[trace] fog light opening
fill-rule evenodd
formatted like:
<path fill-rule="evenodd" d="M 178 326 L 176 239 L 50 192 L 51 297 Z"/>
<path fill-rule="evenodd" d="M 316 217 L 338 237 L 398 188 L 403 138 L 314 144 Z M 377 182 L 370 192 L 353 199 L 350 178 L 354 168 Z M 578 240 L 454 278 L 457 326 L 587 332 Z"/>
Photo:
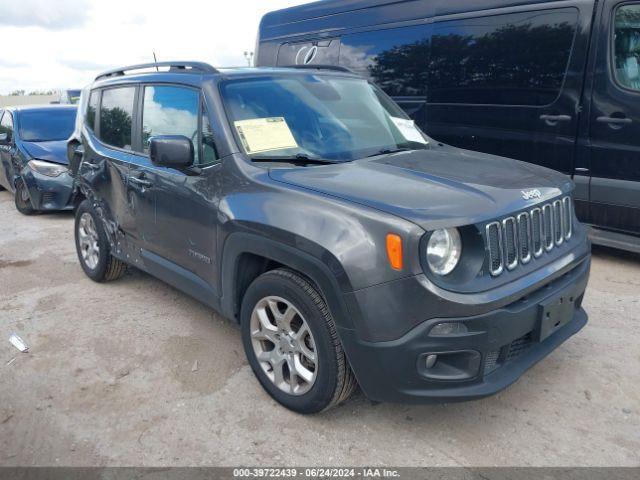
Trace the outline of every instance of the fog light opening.
<path fill-rule="evenodd" d="M 437 361 L 438 357 L 438 355 L 434 354 L 429 354 L 431 355 L 427 355 L 425 361 L 425 365 L 426 369 L 430 369 L 434 367 Z"/>

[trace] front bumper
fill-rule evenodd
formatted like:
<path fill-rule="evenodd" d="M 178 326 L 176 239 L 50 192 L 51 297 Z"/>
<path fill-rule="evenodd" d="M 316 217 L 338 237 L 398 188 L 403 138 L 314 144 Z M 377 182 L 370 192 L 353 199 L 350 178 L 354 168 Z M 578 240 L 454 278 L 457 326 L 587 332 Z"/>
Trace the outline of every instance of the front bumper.
<path fill-rule="evenodd" d="M 340 334 L 351 365 L 363 391 L 371 400 L 410 403 L 437 403 L 477 399 L 496 393 L 516 381 L 523 373 L 587 324 L 587 316 L 581 305 L 589 274 L 590 258 L 586 257 L 574 267 L 535 291 L 506 306 L 479 315 L 448 318 L 433 318 L 419 324 L 398 339 L 375 342 L 364 340 L 353 330 L 341 330 Z M 468 330 L 466 334 L 436 337 L 428 335 L 433 326 L 443 322 L 463 322 Z M 547 324 L 543 320 L 552 304 L 563 303 L 562 309 L 555 311 L 561 323 L 545 338 L 541 339 L 547 333 L 540 334 Z M 426 355 L 439 354 L 437 362 L 443 363 L 432 370 L 426 367 Z"/>
<path fill-rule="evenodd" d="M 33 171 L 27 166 L 22 170 L 20 181 L 24 182 L 28 190 L 32 206 L 36 211 L 50 211 L 69 210 L 73 208 L 73 179 L 68 173 L 64 173 L 56 177 L 49 177 Z"/>

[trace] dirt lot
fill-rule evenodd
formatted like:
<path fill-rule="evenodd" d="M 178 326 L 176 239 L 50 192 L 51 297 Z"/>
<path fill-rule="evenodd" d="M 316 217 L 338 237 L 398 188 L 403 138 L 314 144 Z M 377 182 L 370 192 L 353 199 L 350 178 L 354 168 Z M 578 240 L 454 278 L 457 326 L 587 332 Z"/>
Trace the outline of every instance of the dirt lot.
<path fill-rule="evenodd" d="M 113 284 L 98 285 L 85 278 L 75 258 L 71 214 L 40 215 L 27 219 L 16 212 L 10 194 L 0 191 L 0 465 L 228 465 L 325 465 L 462 466 L 544 465 L 640 466 L 640 339 L 640 257 L 596 249 L 591 280 L 585 303 L 591 319 L 586 328 L 501 394 L 477 402 L 436 406 L 373 405 L 360 395 L 335 410 L 308 418 L 283 410 L 262 391 L 246 363 L 237 328 L 187 296 L 138 271 Z M 29 354 L 21 354 L 7 342 L 11 331 L 20 334 L 31 347 Z"/>

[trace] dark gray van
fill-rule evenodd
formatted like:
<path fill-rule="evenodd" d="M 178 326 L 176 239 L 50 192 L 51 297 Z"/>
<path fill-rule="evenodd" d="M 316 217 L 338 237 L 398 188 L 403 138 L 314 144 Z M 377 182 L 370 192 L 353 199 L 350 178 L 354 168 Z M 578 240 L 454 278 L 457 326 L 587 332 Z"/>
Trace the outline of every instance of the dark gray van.
<path fill-rule="evenodd" d="M 402 1 L 380 0 L 329 0 L 269 13 L 261 21 L 256 57 L 258 65 L 329 64 L 343 65 L 371 79 L 396 100 L 427 134 L 440 141 L 463 148 L 510 157 L 552 168 L 571 176 L 577 185 L 576 208 L 580 219 L 593 226 L 592 239 L 598 243 L 640 252 L 640 2 L 617 0 L 424 0 Z"/>

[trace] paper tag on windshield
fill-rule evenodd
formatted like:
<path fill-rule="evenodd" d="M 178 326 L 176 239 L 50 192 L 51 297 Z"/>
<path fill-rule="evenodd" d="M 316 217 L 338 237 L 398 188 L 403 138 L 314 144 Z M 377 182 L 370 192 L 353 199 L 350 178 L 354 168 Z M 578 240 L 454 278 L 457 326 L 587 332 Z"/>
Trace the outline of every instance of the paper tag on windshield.
<path fill-rule="evenodd" d="M 403 136 L 407 141 L 416 142 L 426 144 L 428 143 L 419 130 L 416 126 L 413 120 L 404 119 L 396 117 L 390 117 Z"/>
<path fill-rule="evenodd" d="M 234 122 L 236 128 L 245 148 L 248 153 L 257 153 L 269 151 L 293 148 L 297 148 L 298 146 L 292 133 L 283 117 L 273 117 L 269 118 L 261 118 L 237 121 Z"/>

